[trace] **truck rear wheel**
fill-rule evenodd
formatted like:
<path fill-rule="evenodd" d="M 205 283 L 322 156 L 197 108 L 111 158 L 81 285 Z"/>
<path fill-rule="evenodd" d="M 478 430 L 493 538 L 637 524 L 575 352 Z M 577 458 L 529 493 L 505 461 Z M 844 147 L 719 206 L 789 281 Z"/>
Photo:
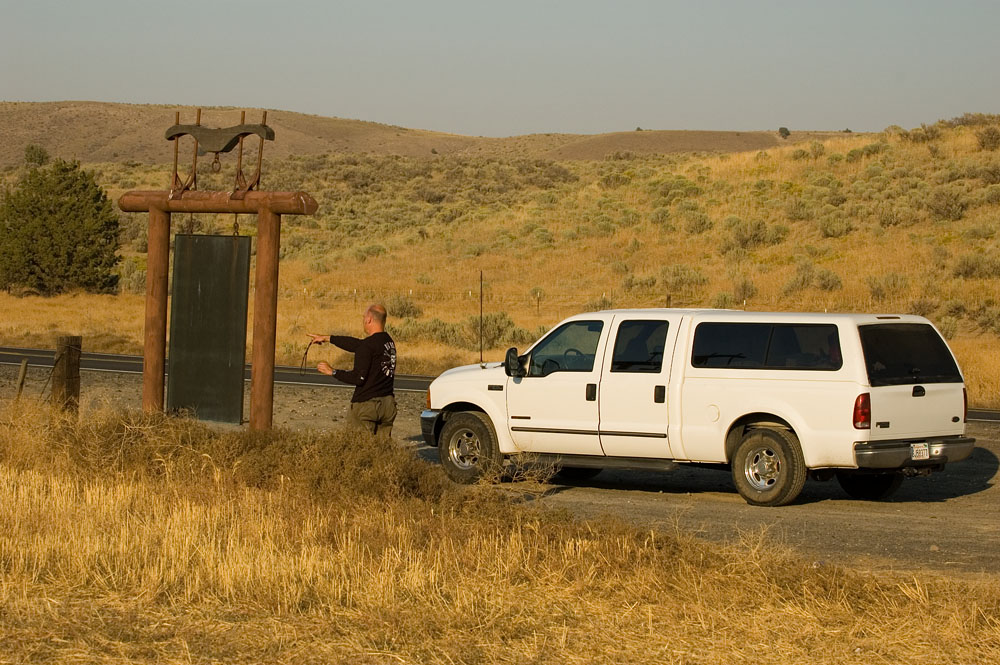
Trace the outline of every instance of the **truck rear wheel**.
<path fill-rule="evenodd" d="M 887 499 L 899 488 L 903 480 L 903 475 L 897 472 L 881 473 L 861 473 L 849 471 L 838 471 L 836 475 L 838 483 L 847 494 L 853 498 L 861 500 L 870 500 L 874 501 Z"/>
<path fill-rule="evenodd" d="M 491 422 L 486 414 L 479 412 L 461 412 L 453 415 L 446 421 L 440 435 L 438 448 L 441 465 L 448 476 L 455 482 L 467 484 L 498 474 L 502 464 L 503 457 L 499 450 L 497 439 Z"/>
<path fill-rule="evenodd" d="M 790 432 L 780 429 L 761 428 L 748 431 L 739 444 L 731 461 L 732 477 L 740 494 L 750 505 L 767 506 L 781 506 L 794 501 L 800 493 L 805 483 L 807 472 L 803 456 L 796 437 Z"/>

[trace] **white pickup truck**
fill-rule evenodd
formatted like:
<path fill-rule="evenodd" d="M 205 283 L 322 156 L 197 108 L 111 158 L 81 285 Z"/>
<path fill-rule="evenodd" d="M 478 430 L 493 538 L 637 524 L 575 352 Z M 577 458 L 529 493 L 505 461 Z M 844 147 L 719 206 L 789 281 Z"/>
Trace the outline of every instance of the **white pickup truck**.
<path fill-rule="evenodd" d="M 927 474 L 971 455 L 975 440 L 965 436 L 966 395 L 962 374 L 944 339 L 927 319 L 918 316 L 748 312 L 717 310 L 641 309 L 587 313 L 567 318 L 522 354 L 510 348 L 504 362 L 461 367 L 446 371 L 432 382 L 420 424 L 427 444 L 438 446 L 442 465 L 453 481 L 472 482 L 501 470 L 508 456 L 531 452 L 532 459 L 553 464 L 565 478 L 585 479 L 607 468 L 670 470 L 681 464 L 730 467 L 737 491 L 752 505 L 778 506 L 796 500 L 808 476 L 822 481 L 834 478 L 854 498 L 882 499 L 896 490 L 905 476 Z"/>

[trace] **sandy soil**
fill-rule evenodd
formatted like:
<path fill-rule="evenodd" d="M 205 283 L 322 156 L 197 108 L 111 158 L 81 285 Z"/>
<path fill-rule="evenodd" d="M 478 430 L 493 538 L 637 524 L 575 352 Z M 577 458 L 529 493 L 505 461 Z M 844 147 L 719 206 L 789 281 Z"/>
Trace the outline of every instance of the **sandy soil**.
<path fill-rule="evenodd" d="M 534 497 L 546 505 L 566 509 L 585 518 L 612 513 L 651 528 L 692 531 L 709 540 L 728 540 L 765 529 L 771 539 L 784 543 L 815 560 L 815 565 L 837 564 L 876 570 L 928 570 L 943 573 L 996 575 L 1000 570 L 1000 443 L 1000 423 L 969 423 L 968 434 L 977 438 L 977 447 L 970 459 L 950 465 L 945 472 L 907 480 L 891 501 L 871 502 L 851 500 L 835 482 L 809 481 L 796 504 L 780 508 L 756 508 L 747 505 L 737 494 L 728 472 L 686 468 L 668 473 L 606 471 L 589 482 L 573 484 L 554 482 Z M 275 427 L 324 429 L 335 427 L 345 419 L 351 389 L 276 385 L 274 419 Z M 81 376 L 81 402 L 86 406 L 107 405 L 132 408 L 141 406 L 141 376 L 84 371 Z M 398 392 L 399 411 L 393 435 L 422 458 L 437 461 L 437 450 L 424 445 L 420 436 L 419 414 L 426 401 L 422 392 Z M 0 366 L 0 405 L 14 397 L 17 366 Z M 30 369 L 24 392 L 28 396 L 46 395 L 48 370 Z"/>

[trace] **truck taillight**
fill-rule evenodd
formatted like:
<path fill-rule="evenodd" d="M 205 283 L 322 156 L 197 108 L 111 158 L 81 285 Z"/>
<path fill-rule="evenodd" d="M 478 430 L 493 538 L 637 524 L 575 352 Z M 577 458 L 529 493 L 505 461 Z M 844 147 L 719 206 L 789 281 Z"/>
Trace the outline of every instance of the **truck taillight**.
<path fill-rule="evenodd" d="M 968 406 L 967 389 L 963 386 L 963 423 L 967 422 Z"/>
<path fill-rule="evenodd" d="M 870 393 L 862 393 L 856 399 L 853 411 L 853 425 L 855 429 L 871 429 L 871 416 Z"/>
<path fill-rule="evenodd" d="M 426 408 L 429 409 L 431 408 L 431 396 L 429 388 L 426 392 Z"/>

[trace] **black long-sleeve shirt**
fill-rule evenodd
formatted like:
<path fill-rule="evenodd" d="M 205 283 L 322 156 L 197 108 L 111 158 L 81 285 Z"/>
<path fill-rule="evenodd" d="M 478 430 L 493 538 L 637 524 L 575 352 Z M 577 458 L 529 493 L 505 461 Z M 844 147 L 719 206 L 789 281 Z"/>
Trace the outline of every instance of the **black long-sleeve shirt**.
<path fill-rule="evenodd" d="M 351 402 L 362 402 L 375 398 L 394 394 L 393 387 L 396 359 L 396 347 L 391 337 L 386 332 L 377 332 L 363 339 L 346 336 L 330 335 L 330 342 L 343 350 L 354 353 L 354 366 L 352 370 L 335 370 L 333 375 L 337 380 L 356 386 Z"/>

